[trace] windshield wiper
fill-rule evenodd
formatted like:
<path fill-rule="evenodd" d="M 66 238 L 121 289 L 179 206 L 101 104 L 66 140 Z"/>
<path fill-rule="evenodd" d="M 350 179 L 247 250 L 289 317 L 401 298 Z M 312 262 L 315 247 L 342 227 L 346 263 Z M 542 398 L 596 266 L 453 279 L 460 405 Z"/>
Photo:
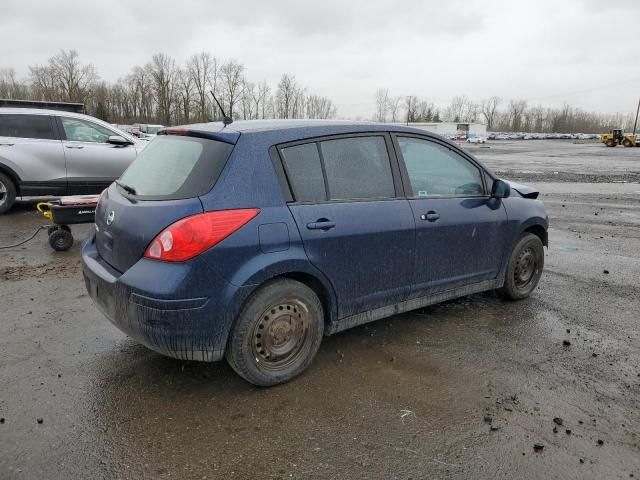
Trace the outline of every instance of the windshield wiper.
<path fill-rule="evenodd" d="M 136 195 L 136 191 L 135 188 L 125 184 L 117 180 L 115 180 L 116 185 L 117 185 L 127 192 L 132 195 Z"/>

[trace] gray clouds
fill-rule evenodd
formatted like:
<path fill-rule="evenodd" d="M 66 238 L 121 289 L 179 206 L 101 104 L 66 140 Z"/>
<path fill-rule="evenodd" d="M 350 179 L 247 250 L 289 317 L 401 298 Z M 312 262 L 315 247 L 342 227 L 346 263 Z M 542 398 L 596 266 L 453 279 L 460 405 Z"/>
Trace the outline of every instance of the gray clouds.
<path fill-rule="evenodd" d="M 640 15 L 640 2 L 629 0 L 605 6 L 592 0 L 544 1 L 334 1 L 311 2 L 297 1 L 141 1 L 82 2 L 50 0 L 46 2 L 3 0 L 0 19 L 0 67 L 13 67 L 22 75 L 27 75 L 27 66 L 43 62 L 60 49 L 77 49 L 83 61 L 94 63 L 103 78 L 113 81 L 129 72 L 134 65 L 147 63 L 153 53 L 163 51 L 181 62 L 194 53 L 205 50 L 222 59 L 235 58 L 246 65 L 249 78 L 275 83 L 283 72 L 290 72 L 313 91 L 333 98 L 341 116 L 371 116 L 374 109 L 373 95 L 377 87 L 388 87 L 394 95 L 418 95 L 442 105 L 459 93 L 478 99 L 492 95 L 525 99 L 553 106 L 567 102 L 583 108 L 609 112 L 631 110 L 640 92 L 640 72 L 636 62 L 640 46 L 640 31 L 636 22 Z"/>

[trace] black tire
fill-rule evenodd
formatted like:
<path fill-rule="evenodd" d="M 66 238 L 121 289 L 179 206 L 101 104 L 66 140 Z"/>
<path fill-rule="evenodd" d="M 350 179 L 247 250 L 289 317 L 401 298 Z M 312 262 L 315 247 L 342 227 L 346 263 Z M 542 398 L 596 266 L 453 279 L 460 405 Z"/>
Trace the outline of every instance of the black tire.
<path fill-rule="evenodd" d="M 634 146 L 632 142 L 630 140 L 626 139 L 623 142 L 623 146 L 628 148 Z"/>
<path fill-rule="evenodd" d="M 512 251 L 507 268 L 504 286 L 498 291 L 506 298 L 512 300 L 519 300 L 529 297 L 538 284 L 544 268 L 544 250 L 542 242 L 539 237 L 531 233 L 525 233 L 516 244 Z"/>
<path fill-rule="evenodd" d="M 606 143 L 605 143 L 607 147 L 615 147 L 617 144 L 616 140 L 611 139 L 607 140 Z"/>
<path fill-rule="evenodd" d="M 252 384 L 259 386 L 271 386 L 289 381 L 301 373 L 310 365 L 318 350 L 324 333 L 324 316 L 322 304 L 313 290 L 301 283 L 288 279 L 277 279 L 263 286 L 252 295 L 240 314 L 231 332 L 225 355 L 228 362 L 235 372 Z"/>
<path fill-rule="evenodd" d="M 49 243 L 52 248 L 57 251 L 65 251 L 71 248 L 74 242 L 73 236 L 70 231 L 60 228 L 52 232 L 49 236 Z"/>
<path fill-rule="evenodd" d="M 7 213 L 13 206 L 15 202 L 17 192 L 16 187 L 12 180 L 4 174 L 0 172 L 0 215 Z"/>

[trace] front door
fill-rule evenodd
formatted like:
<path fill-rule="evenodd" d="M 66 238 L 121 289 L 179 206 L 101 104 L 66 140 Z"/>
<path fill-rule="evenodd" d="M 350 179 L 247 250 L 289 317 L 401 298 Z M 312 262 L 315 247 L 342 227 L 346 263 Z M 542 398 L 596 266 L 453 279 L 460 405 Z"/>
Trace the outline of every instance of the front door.
<path fill-rule="evenodd" d="M 476 164 L 448 145 L 423 138 L 397 135 L 395 140 L 406 182 L 405 187 L 416 225 L 416 249 L 414 283 L 411 298 L 496 278 L 500 270 L 507 236 L 507 215 L 501 200 L 489 197 L 490 186 L 485 185 L 483 170 Z"/>
<path fill-rule="evenodd" d="M 305 251 L 309 259 L 332 282 L 338 301 L 338 316 L 342 318 L 406 299 L 411 289 L 415 240 L 414 219 L 408 200 L 397 198 L 396 187 L 400 188 L 397 166 L 392 166 L 388 152 L 390 138 L 384 135 L 357 136 L 336 138 L 282 148 L 281 155 L 293 191 L 294 201 L 290 207 L 302 239 Z"/>
<path fill-rule="evenodd" d="M 121 146 L 107 143 L 109 136 L 120 135 L 101 125 L 87 120 L 69 117 L 60 117 L 64 138 L 63 143 L 66 160 L 68 189 L 71 194 L 92 194 L 99 193 L 123 173 L 136 156 L 136 148 L 132 145 Z"/>

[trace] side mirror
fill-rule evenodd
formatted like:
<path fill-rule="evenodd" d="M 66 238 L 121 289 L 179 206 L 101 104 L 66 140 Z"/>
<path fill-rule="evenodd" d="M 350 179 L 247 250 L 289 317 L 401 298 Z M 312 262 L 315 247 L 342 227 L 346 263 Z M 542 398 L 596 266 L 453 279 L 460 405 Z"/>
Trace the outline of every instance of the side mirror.
<path fill-rule="evenodd" d="M 500 179 L 496 179 L 493 183 L 491 193 L 491 197 L 496 198 L 508 198 L 511 192 L 511 188 L 508 183 Z"/>
<path fill-rule="evenodd" d="M 130 141 L 123 137 L 119 135 L 113 135 L 108 137 L 107 143 L 118 146 L 125 146 L 133 144 Z"/>

